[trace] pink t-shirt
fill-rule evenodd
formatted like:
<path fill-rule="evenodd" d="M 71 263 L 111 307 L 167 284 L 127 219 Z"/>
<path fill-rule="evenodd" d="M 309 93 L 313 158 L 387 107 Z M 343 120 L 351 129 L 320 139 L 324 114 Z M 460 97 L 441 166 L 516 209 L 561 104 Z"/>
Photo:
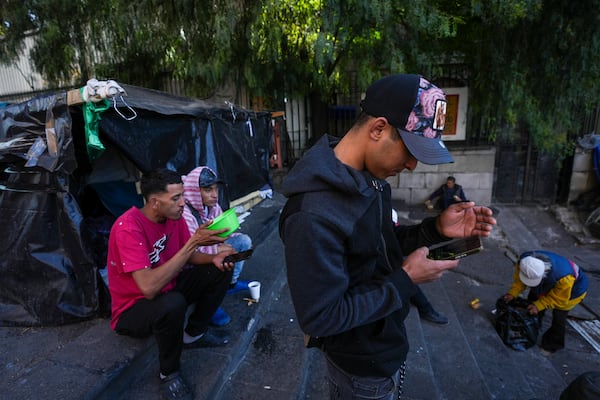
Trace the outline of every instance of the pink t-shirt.
<path fill-rule="evenodd" d="M 132 276 L 132 272 L 146 268 L 157 268 L 173 257 L 184 245 L 190 237 L 186 222 L 183 218 L 176 220 L 167 219 L 165 223 L 156 223 L 150 220 L 136 207 L 132 207 L 120 216 L 113 224 L 109 238 L 107 263 L 112 312 L 111 327 L 115 329 L 119 316 L 136 302 L 144 297 Z M 170 291 L 175 287 L 176 280 L 174 279 L 162 289 L 163 293 Z"/>

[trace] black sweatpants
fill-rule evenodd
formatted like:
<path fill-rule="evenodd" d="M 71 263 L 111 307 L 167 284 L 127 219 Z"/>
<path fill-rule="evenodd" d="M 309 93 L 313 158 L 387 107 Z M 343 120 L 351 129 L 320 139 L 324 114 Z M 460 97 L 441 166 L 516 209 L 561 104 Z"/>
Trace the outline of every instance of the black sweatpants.
<path fill-rule="evenodd" d="M 181 353 L 183 348 L 183 335 L 186 310 L 189 305 L 196 304 L 195 309 L 189 318 L 185 331 L 192 336 L 196 336 L 206 331 L 211 317 L 222 302 L 228 288 L 232 273 L 231 271 L 222 272 L 213 265 L 206 264 L 185 269 L 178 275 L 176 288 L 169 293 L 161 294 L 150 300 L 146 299 L 139 300 L 132 307 L 121 314 L 115 330 L 117 333 L 134 337 L 146 337 L 154 334 L 158 346 L 160 370 L 162 374 L 167 375 L 179 370 Z"/>

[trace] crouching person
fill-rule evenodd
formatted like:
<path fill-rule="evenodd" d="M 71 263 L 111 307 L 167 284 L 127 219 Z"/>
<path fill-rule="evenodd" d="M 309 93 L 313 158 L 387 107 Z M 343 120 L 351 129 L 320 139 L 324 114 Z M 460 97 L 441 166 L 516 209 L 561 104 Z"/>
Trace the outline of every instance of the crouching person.
<path fill-rule="evenodd" d="M 565 347 L 565 337 L 566 321 L 569 311 L 582 301 L 587 294 L 588 280 L 584 272 L 572 261 L 558 254 L 547 251 L 538 250 L 522 253 L 515 269 L 512 285 L 507 294 L 503 295 L 504 302 L 509 302 L 529 287 L 528 300 L 532 302 L 528 307 L 528 312 L 533 315 L 540 315 L 540 325 L 546 309 L 552 309 L 552 322 L 550 327 L 543 335 L 541 345 L 542 349 L 547 355 Z"/>
<path fill-rule="evenodd" d="M 158 347 L 161 390 L 162 397 L 172 399 L 193 397 L 191 391 L 180 374 L 180 356 L 184 346 L 202 347 L 226 345 L 229 341 L 226 333 L 208 331 L 209 320 L 223 299 L 231 279 L 233 263 L 223 264 L 223 258 L 229 253 L 207 254 L 196 251 L 198 246 L 219 243 L 225 240 L 215 235 L 224 231 L 209 231 L 202 225 L 191 235 L 182 216 L 184 207 L 183 186 L 180 175 L 165 168 L 144 174 L 141 180 L 141 190 L 145 203 L 142 208 L 132 207 L 116 220 L 111 230 L 108 248 L 108 271 L 109 287 L 112 298 L 112 313 L 111 326 L 117 333 L 134 337 L 154 336 Z M 184 329 L 186 310 L 190 304 L 196 305 Z"/>

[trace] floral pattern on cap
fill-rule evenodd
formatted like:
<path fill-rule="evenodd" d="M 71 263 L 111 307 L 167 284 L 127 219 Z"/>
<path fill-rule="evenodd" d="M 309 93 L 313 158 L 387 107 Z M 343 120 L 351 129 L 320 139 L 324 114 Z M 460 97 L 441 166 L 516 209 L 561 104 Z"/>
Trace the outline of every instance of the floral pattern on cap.
<path fill-rule="evenodd" d="M 421 77 L 418 92 L 414 106 L 408 118 L 405 130 L 417 135 L 429 138 L 436 138 L 440 137 L 443 129 L 445 116 L 446 107 L 445 103 L 446 101 L 445 96 L 442 90 L 425 79 Z M 441 128 L 439 129 L 434 129 L 434 126 Z M 436 116 L 436 108 L 438 116 Z M 434 123 L 437 119 L 437 124 Z"/>

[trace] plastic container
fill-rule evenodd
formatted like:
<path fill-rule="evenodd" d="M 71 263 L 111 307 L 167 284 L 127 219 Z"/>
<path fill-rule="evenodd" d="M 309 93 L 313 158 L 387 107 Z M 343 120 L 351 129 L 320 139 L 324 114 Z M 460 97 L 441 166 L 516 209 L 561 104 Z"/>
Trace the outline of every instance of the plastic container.
<path fill-rule="evenodd" d="M 236 213 L 234 208 L 231 208 L 215 218 L 211 224 L 206 228 L 213 230 L 219 230 L 223 229 L 228 228 L 228 231 L 216 235 L 222 237 L 226 237 L 230 235 L 239 228 L 240 224 Z"/>

